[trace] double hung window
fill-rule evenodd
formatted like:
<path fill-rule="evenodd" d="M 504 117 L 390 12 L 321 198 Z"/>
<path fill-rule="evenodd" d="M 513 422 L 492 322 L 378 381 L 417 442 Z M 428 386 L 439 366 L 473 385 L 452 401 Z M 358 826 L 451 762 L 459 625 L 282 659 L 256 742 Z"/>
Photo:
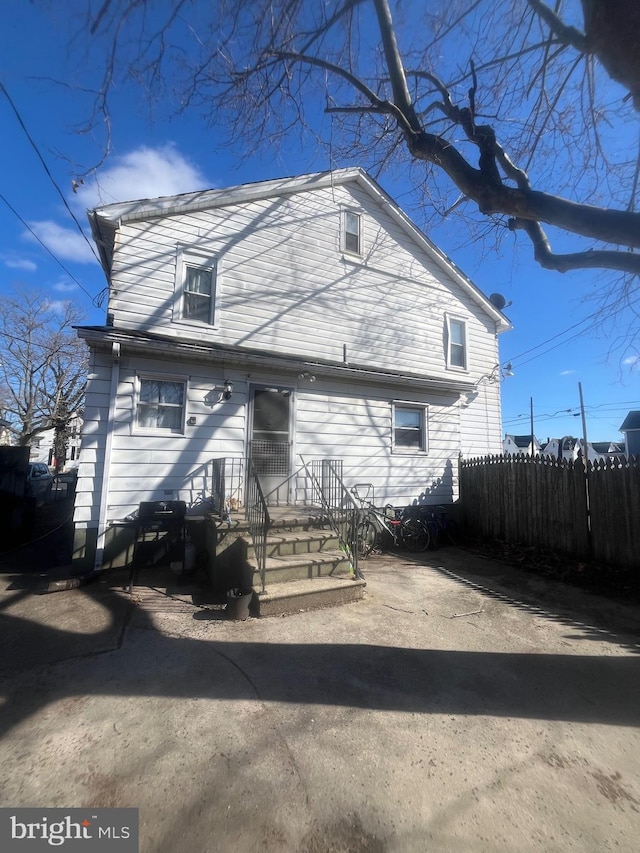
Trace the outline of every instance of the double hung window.
<path fill-rule="evenodd" d="M 178 252 L 177 267 L 176 294 L 174 309 L 174 318 L 185 321 L 213 326 L 217 323 L 216 308 L 217 295 L 216 266 L 216 260 L 205 252 L 188 249 L 183 249 Z"/>
<path fill-rule="evenodd" d="M 393 450 L 397 452 L 426 452 L 428 448 L 427 423 L 427 406 L 415 404 L 408 404 L 396 402 L 393 406 Z"/>
<path fill-rule="evenodd" d="M 360 214 L 352 211 L 347 210 L 343 212 L 343 234 L 342 247 L 345 252 L 358 255 L 362 255 L 362 218 Z"/>
<path fill-rule="evenodd" d="M 214 272 L 213 268 L 194 266 L 188 263 L 185 267 L 183 302 L 183 317 L 190 320 L 194 320 L 213 325 L 214 283 Z"/>
<path fill-rule="evenodd" d="M 447 320 L 447 340 L 448 338 L 447 366 L 462 369 L 467 369 L 466 325 L 464 321 L 449 317 Z"/>
<path fill-rule="evenodd" d="M 186 397 L 186 382 L 175 380 L 167 380 L 148 377 L 138 377 L 138 388 L 135 424 L 137 429 L 141 431 L 156 431 L 176 433 L 182 433 L 184 429 L 185 401 Z"/>

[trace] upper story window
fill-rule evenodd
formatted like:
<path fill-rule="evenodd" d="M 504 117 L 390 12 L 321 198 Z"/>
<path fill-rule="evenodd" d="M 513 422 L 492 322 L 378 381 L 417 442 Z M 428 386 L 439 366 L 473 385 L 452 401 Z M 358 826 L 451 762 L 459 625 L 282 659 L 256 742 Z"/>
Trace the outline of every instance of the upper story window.
<path fill-rule="evenodd" d="M 135 425 L 136 429 L 176 433 L 182 433 L 184 429 L 185 401 L 186 397 L 186 381 L 160 379 L 149 377 L 138 377 L 138 389 L 136 407 Z"/>
<path fill-rule="evenodd" d="M 467 369 L 466 323 L 464 321 L 449 317 L 447 320 L 447 337 L 448 343 L 447 362 L 447 366 L 456 368 Z"/>
<path fill-rule="evenodd" d="M 177 267 L 176 294 L 174 309 L 174 318 L 202 324 L 213 325 L 217 323 L 216 310 L 217 293 L 216 280 L 216 260 L 205 252 L 185 249 L 179 251 Z"/>
<path fill-rule="evenodd" d="M 396 402 L 393 406 L 393 450 L 400 452 L 426 452 L 428 448 L 427 421 L 427 407 L 422 405 L 400 403 Z"/>
<path fill-rule="evenodd" d="M 209 267 L 200 267 L 187 263 L 185 269 L 183 299 L 183 318 L 200 321 L 209 324 L 213 324 L 214 290 L 214 269 Z"/>
<path fill-rule="evenodd" d="M 360 214 L 348 210 L 343 212 L 343 250 L 350 253 L 360 255 L 362 254 L 362 218 Z"/>

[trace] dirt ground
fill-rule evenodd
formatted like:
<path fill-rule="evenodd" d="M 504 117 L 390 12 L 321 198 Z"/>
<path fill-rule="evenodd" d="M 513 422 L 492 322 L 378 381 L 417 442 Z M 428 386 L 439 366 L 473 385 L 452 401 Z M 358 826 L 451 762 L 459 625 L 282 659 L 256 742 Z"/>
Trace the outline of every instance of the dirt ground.
<path fill-rule="evenodd" d="M 347 606 L 233 623 L 194 586 L 186 587 L 170 576 L 147 578 L 130 597 L 123 590 L 123 574 L 108 573 L 85 587 L 46 596 L 33 593 L 38 566 L 6 565 L 0 579 L 0 805 L 137 807 L 140 814 L 140 850 L 149 853 L 229 851 L 294 851 L 303 853 L 393 851 L 498 853 L 564 851 L 635 853 L 640 822 L 640 612 L 637 606 L 591 594 L 462 549 L 449 548 L 412 558 L 402 554 L 375 557 L 365 563 L 366 599 Z"/>
<path fill-rule="evenodd" d="M 468 539 L 462 543 L 469 551 L 523 570 L 528 573 L 573 586 L 606 597 L 626 602 L 640 604 L 640 556 L 636 571 L 626 570 L 593 561 L 576 559 L 540 549 L 512 544 L 499 539 L 488 540 Z"/>

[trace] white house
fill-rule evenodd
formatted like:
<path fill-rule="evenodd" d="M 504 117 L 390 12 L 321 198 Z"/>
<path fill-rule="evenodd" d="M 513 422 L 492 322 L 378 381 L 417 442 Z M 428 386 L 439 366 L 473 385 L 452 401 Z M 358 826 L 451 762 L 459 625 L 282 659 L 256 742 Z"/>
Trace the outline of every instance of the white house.
<path fill-rule="evenodd" d="M 542 452 L 546 455 L 559 459 L 561 458 L 574 461 L 585 454 L 585 444 L 584 439 L 567 436 L 548 439 Z M 588 459 L 592 462 L 598 460 L 604 460 L 621 456 L 624 452 L 620 445 L 614 442 L 587 442 L 586 446 Z"/>
<path fill-rule="evenodd" d="M 75 513 L 76 553 L 100 553 L 112 521 L 123 518 L 146 500 L 192 500 L 211 489 L 212 459 L 258 459 L 268 499 L 291 503 L 305 500 L 302 459 L 341 459 L 345 484 L 373 483 L 377 504 L 444 503 L 457 499 L 457 457 L 501 452 L 500 383 L 479 382 L 499 365 L 498 335 L 511 327 L 507 319 L 361 169 L 348 169 L 175 196 L 113 204 L 93 210 L 88 214 L 109 285 L 107 325 L 78 329 L 91 352 Z M 241 489 L 232 501 L 242 504 Z"/>
<path fill-rule="evenodd" d="M 503 448 L 502 452 L 506 455 L 536 455 L 541 453 L 541 446 L 536 437 L 533 437 L 533 451 L 532 448 L 532 439 L 531 435 L 519 435 L 505 434 L 503 442 Z"/>
<path fill-rule="evenodd" d="M 38 434 L 32 441 L 30 457 L 31 461 L 42 462 L 51 467 L 56 464 L 54 447 L 55 437 L 55 429 L 50 429 Z M 64 464 L 65 471 L 77 467 L 78 463 L 82 430 L 82 418 L 79 414 L 70 419 L 68 427 L 69 436 L 67 446 L 67 453 Z"/>

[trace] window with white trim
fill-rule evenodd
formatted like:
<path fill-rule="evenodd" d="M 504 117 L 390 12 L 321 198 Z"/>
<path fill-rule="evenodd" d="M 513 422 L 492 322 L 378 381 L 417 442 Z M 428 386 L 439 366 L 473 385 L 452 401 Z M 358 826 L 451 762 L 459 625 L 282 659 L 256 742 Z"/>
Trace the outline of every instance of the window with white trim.
<path fill-rule="evenodd" d="M 343 211 L 343 234 L 342 247 L 345 252 L 358 255 L 362 255 L 362 218 L 360 214 L 349 210 Z"/>
<path fill-rule="evenodd" d="M 428 448 L 427 420 L 427 407 L 423 405 L 395 402 L 393 406 L 393 430 L 392 447 L 395 452 L 427 452 Z"/>
<path fill-rule="evenodd" d="M 449 317 L 447 320 L 447 339 L 448 343 L 447 360 L 447 366 L 462 369 L 467 369 L 466 323 L 462 320 Z"/>
<path fill-rule="evenodd" d="M 199 324 L 213 325 L 217 322 L 216 311 L 216 259 L 205 252 L 183 249 L 178 252 L 177 267 L 176 296 L 174 311 L 174 318 Z"/>
<path fill-rule="evenodd" d="M 182 434 L 184 430 L 186 390 L 186 381 L 139 376 L 138 380 L 135 423 L 136 431 L 157 431 L 167 433 Z"/>

